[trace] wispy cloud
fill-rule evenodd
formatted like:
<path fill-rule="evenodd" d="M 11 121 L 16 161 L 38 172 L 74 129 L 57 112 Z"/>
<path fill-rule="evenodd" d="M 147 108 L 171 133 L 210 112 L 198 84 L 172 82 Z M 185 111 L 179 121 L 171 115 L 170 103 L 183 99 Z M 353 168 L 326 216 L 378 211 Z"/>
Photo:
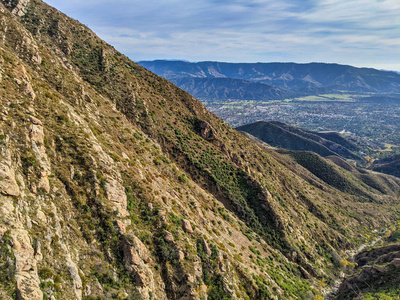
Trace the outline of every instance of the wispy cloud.
<path fill-rule="evenodd" d="M 48 0 L 49 4 L 54 6 L 89 26 L 104 39 L 135 60 L 164 58 L 196 60 L 253 61 L 293 61 L 300 62 L 319 61 L 343 63 L 361 66 L 383 67 L 400 70 L 400 63 L 396 64 L 400 55 L 400 0 L 394 0 L 256 0 L 204 0 L 198 1 L 176 0 L 116 0 L 110 1 L 94 0 L 78 1 Z"/>

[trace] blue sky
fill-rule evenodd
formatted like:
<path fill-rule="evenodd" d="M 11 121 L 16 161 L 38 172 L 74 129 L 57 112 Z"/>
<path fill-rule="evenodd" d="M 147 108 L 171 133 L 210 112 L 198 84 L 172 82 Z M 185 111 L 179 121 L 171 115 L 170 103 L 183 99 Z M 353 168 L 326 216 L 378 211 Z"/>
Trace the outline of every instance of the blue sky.
<path fill-rule="evenodd" d="M 45 0 L 45 2 L 87 25 L 105 40 L 134 61 L 160 59 L 183 59 L 191 61 L 199 61 L 208 60 L 234 62 L 332 62 L 357 66 L 400 71 L 400 0 L 213 0 Z"/>

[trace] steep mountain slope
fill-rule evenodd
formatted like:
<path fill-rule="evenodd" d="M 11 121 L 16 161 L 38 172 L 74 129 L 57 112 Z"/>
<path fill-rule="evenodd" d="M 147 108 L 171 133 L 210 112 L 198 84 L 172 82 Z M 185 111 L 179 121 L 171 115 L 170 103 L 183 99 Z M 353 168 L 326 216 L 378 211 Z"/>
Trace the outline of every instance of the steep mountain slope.
<path fill-rule="evenodd" d="M 335 258 L 341 249 L 351 248 L 361 241 L 359 235 L 397 219 L 400 180 L 381 175 L 379 189 L 352 183 L 361 192 L 352 194 L 328 184 L 290 157 L 259 146 L 207 111 L 202 104 L 187 93 L 134 63 L 101 40 L 85 26 L 37 0 L 7 1 L 0 2 L 0 88 L 1 110 L 0 139 L 0 298 L 8 299 L 131 299 L 306 299 L 322 293 L 324 280 L 331 281 L 339 272 Z"/>
<path fill-rule="evenodd" d="M 266 122 L 262 121 L 255 123 L 244 125 L 237 128 L 237 130 L 246 132 L 275 147 L 278 147 L 290 150 L 298 150 L 311 151 L 323 156 L 338 155 L 348 159 L 353 159 L 363 161 L 362 157 L 354 153 L 353 151 L 359 150 L 355 144 L 342 137 L 338 134 L 332 133 L 318 133 L 294 127 L 281 122 L 275 121 Z"/>
<path fill-rule="evenodd" d="M 161 76 L 176 83 L 190 93 L 196 92 L 196 96 L 206 99 L 218 99 L 217 95 L 210 95 L 197 90 L 193 83 L 204 84 L 204 78 L 208 78 L 208 86 L 218 86 L 227 90 L 232 89 L 223 82 L 215 79 L 224 78 L 239 79 L 259 83 L 265 83 L 279 87 L 292 92 L 293 96 L 305 94 L 318 94 L 332 92 L 340 92 L 344 91 L 362 93 L 400 93 L 400 75 L 394 72 L 381 71 L 368 68 L 357 68 L 350 66 L 334 64 L 314 63 L 307 64 L 285 63 L 239 63 L 205 62 L 192 63 L 188 62 L 155 60 L 156 61 L 141 61 L 139 64 Z M 194 78 L 203 78 L 202 82 L 194 80 Z M 279 99 L 269 95 L 267 99 Z M 265 97 L 253 100 L 265 100 Z M 236 98 L 246 100 L 250 98 Z M 192 81 L 192 85 L 187 83 Z"/>

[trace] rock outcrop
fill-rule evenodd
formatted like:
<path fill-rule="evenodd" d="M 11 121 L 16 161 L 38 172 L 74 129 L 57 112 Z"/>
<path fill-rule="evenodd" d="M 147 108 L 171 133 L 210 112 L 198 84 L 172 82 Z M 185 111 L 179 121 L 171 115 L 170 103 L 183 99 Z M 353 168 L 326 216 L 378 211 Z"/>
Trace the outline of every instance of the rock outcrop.
<path fill-rule="evenodd" d="M 82 287 L 83 289 L 82 281 L 79 275 L 79 270 L 76 265 L 72 260 L 70 255 L 68 252 L 66 259 L 66 264 L 68 268 L 74 284 L 74 288 L 75 294 L 78 300 L 81 300 L 82 298 Z"/>
<path fill-rule="evenodd" d="M 32 242 L 27 231 L 20 229 L 13 230 L 11 234 L 14 254 L 15 258 L 15 276 L 17 284 L 17 289 L 18 297 L 23 300 L 43 300 L 43 294 L 39 286 L 40 282 L 37 271 L 37 261 L 35 257 L 35 253 L 32 247 Z"/>
<path fill-rule="evenodd" d="M 2 152 L 0 158 L 0 193 L 5 195 L 14 196 L 19 196 L 20 193 L 18 184 L 17 184 L 14 171 L 12 167 L 11 154 L 11 152 L 7 149 L 2 149 Z"/>
<path fill-rule="evenodd" d="M 212 141 L 216 139 L 216 134 L 214 129 L 209 123 L 205 121 L 201 121 L 199 125 L 200 131 L 200 136 L 206 140 L 208 141 Z"/>
<path fill-rule="evenodd" d="M 44 131 L 42 122 L 38 119 L 30 115 L 30 120 L 32 124 L 31 124 L 29 128 L 31 145 L 32 149 L 39 164 L 40 170 L 39 183 L 39 187 L 44 189 L 48 194 L 50 191 L 50 185 L 48 176 L 50 175 L 51 171 L 50 163 L 47 155 L 45 150 L 44 141 Z"/>
<path fill-rule="evenodd" d="M 185 231 L 189 233 L 193 233 L 193 231 L 190 221 L 186 220 L 187 219 L 182 219 L 182 226 Z"/>
<path fill-rule="evenodd" d="M 150 261 L 151 263 L 151 255 L 146 247 L 137 237 L 132 234 L 127 234 L 122 241 L 122 245 L 124 256 L 124 261 L 126 269 L 131 273 L 137 284 L 137 289 L 142 299 L 150 299 L 150 294 L 148 293 L 155 289 L 155 284 L 153 274 L 149 266 Z"/>

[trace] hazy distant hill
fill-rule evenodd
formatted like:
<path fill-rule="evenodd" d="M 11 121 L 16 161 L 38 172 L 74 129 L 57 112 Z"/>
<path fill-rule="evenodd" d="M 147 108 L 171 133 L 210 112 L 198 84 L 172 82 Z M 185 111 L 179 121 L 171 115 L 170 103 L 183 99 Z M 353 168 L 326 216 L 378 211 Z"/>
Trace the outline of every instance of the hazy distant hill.
<path fill-rule="evenodd" d="M 367 92 L 378 93 L 400 93 L 400 74 L 368 68 L 358 68 L 346 65 L 319 63 L 300 64 L 292 63 L 239 63 L 205 62 L 194 63 L 181 61 L 174 61 L 157 60 L 153 61 L 142 61 L 138 63 L 153 72 L 173 82 L 198 98 L 211 98 L 218 99 L 219 93 L 203 92 L 199 89 L 200 85 L 206 91 L 211 85 L 215 91 L 237 89 L 228 81 L 215 80 L 219 78 L 227 78 L 244 80 L 259 83 L 267 83 L 290 91 L 296 95 L 322 93 L 338 91 L 343 91 L 363 93 Z M 253 100 L 276 99 L 278 95 L 266 93 Z M 202 78 L 203 80 L 193 80 L 193 78 Z M 235 96 L 247 95 L 246 92 Z M 251 90 L 254 86 L 247 85 Z M 241 100 L 250 98 L 237 98 Z M 204 78 L 210 78 L 205 82 Z M 253 97 L 258 96 L 254 93 Z"/>
<path fill-rule="evenodd" d="M 255 82 L 241 79 L 223 78 L 203 78 L 192 77 L 188 78 L 179 78 L 169 80 L 173 83 L 197 97 L 205 99 L 248 99 L 261 100 L 278 99 L 282 100 L 291 97 L 299 96 L 299 93 L 294 93 L 286 89 L 271 85 L 271 84 Z"/>

